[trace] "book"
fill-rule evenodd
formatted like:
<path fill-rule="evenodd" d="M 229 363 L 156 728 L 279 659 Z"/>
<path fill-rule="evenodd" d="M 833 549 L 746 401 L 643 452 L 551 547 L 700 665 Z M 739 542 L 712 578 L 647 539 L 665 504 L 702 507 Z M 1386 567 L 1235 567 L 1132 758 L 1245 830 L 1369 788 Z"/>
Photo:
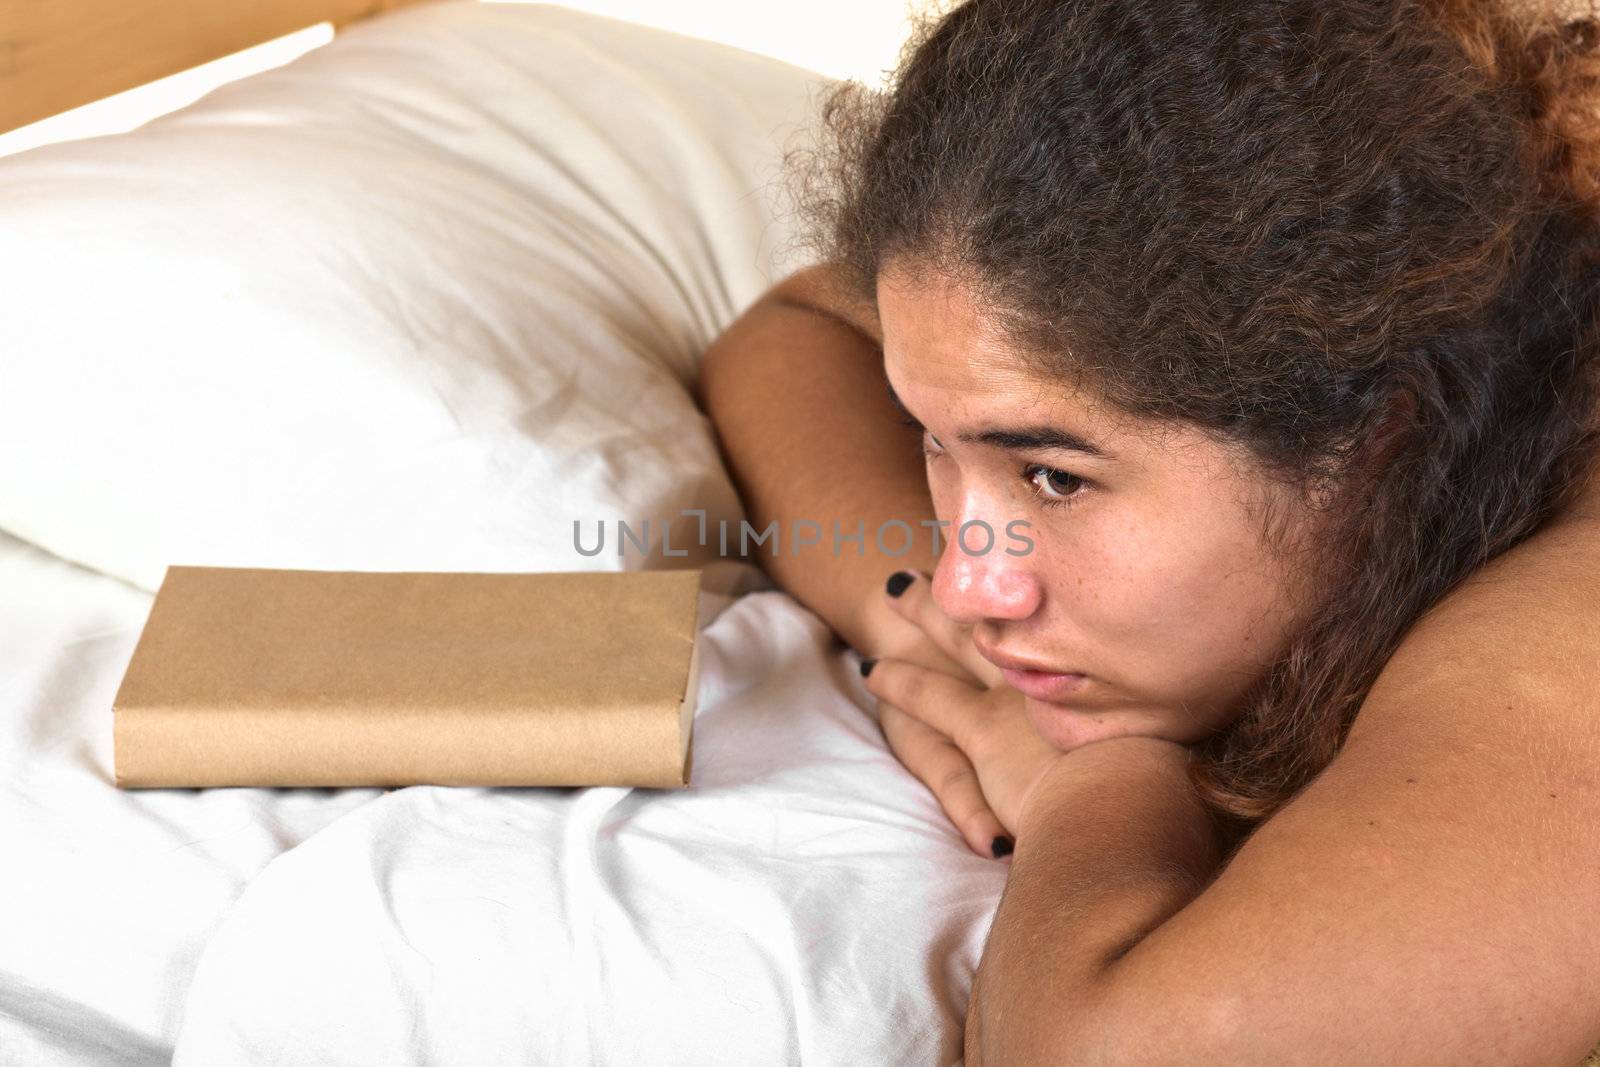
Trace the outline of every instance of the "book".
<path fill-rule="evenodd" d="M 698 570 L 587 573 L 357 572 L 174 565 L 167 569 L 113 703 L 115 781 L 119 788 L 245 786 L 622 786 L 672 788 L 690 785 L 698 658 Z"/>

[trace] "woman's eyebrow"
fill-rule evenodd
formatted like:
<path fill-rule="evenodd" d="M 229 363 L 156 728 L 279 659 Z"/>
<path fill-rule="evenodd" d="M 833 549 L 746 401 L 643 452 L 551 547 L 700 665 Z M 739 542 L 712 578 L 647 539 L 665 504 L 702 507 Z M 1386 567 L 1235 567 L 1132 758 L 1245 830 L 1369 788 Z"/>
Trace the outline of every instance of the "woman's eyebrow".
<path fill-rule="evenodd" d="M 1008 450 L 1019 451 L 1053 450 L 1072 451 L 1097 458 L 1106 459 L 1114 458 L 1109 453 L 1078 435 L 1052 426 L 1026 426 L 1011 428 L 993 428 L 975 432 L 971 431 L 960 433 L 959 439 L 966 442 L 986 444 Z"/>
<path fill-rule="evenodd" d="M 1057 450 L 1077 452 L 1091 457 L 1110 460 L 1115 458 L 1112 454 L 1077 434 L 1052 426 L 1024 426 L 1007 428 L 992 428 L 980 431 L 965 431 L 957 438 L 963 442 L 989 445 L 1011 451 Z M 910 424 L 921 429 L 922 425 L 906 407 L 892 387 L 887 386 L 888 396 L 895 407 Z"/>

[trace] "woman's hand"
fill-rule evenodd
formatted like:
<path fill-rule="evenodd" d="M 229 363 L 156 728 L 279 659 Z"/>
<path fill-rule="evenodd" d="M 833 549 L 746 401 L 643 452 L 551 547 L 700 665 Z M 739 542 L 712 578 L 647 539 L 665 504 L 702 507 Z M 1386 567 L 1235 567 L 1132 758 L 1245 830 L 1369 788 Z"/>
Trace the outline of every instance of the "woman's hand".
<path fill-rule="evenodd" d="M 905 570 L 892 577 L 885 595 L 898 615 L 913 623 L 955 670 L 939 668 L 888 655 L 863 663 L 867 689 L 879 698 L 880 724 L 895 756 L 931 790 L 971 848 L 982 856 L 1008 855 L 1028 791 L 1062 753 L 1042 739 L 1025 716 L 1022 695 L 1005 684 L 998 669 L 980 656 L 970 640 L 969 628 L 952 621 L 934 604 L 927 576 Z"/>

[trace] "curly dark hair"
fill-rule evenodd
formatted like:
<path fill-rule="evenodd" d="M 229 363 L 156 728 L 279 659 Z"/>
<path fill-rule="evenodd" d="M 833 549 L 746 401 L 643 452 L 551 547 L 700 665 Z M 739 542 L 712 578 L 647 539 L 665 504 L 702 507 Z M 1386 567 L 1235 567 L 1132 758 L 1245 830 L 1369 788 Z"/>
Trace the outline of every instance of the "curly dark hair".
<path fill-rule="evenodd" d="M 1191 774 L 1199 793 L 1237 843 L 1330 763 L 1379 671 L 1412 625 L 1466 576 L 1527 537 L 1581 489 L 1595 448 L 1600 309 L 1600 38 L 1592 6 L 1584 12 L 1480 0 L 973 0 L 921 19 L 883 90 L 846 80 L 827 90 L 818 141 L 786 155 L 786 179 L 800 210 L 802 242 L 836 266 L 849 292 L 873 306 L 877 275 L 888 261 L 960 279 L 1021 354 L 1053 377 L 1090 387 L 1127 414 L 1192 426 L 1252 457 L 1263 474 L 1327 506 L 1314 605 L 1226 728 L 1202 742 Z"/>

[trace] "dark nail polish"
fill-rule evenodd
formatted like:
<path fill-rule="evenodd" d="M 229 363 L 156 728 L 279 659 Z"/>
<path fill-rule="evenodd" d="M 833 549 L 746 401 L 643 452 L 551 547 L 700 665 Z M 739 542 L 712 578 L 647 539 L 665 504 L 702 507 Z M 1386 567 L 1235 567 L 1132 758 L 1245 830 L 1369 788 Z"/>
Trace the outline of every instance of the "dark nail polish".
<path fill-rule="evenodd" d="M 914 575 L 906 571 L 898 571 L 889 576 L 886 583 L 886 590 L 889 596 L 898 598 L 907 589 L 914 579 Z"/>
<path fill-rule="evenodd" d="M 877 662 L 876 659 L 865 659 L 860 662 L 859 668 L 861 676 L 865 677 L 869 675 Z"/>
<path fill-rule="evenodd" d="M 994 837 L 991 847 L 994 857 L 998 859 L 1011 854 L 1014 849 L 1014 842 L 1012 838 L 1003 835 Z"/>

